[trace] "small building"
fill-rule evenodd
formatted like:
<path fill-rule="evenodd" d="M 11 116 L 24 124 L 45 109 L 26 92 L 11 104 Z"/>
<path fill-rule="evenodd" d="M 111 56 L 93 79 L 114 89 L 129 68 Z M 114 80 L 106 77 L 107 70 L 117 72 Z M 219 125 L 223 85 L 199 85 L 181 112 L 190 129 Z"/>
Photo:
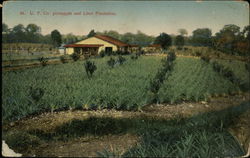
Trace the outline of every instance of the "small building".
<path fill-rule="evenodd" d="M 63 43 L 59 48 L 58 46 L 58 50 L 60 54 L 65 54 L 65 48 Z"/>
<path fill-rule="evenodd" d="M 130 45 L 123 42 L 117 39 L 113 38 L 109 36 L 103 35 L 95 35 L 95 36 L 87 38 L 74 44 L 70 44 L 63 46 L 66 47 L 66 54 L 71 54 L 75 52 L 75 53 L 93 55 L 97 55 L 102 51 L 110 52 L 115 51 L 129 51 L 131 47 Z"/>
<path fill-rule="evenodd" d="M 142 48 L 142 50 L 146 53 L 161 53 L 162 52 L 162 48 L 160 44 L 153 44 L 149 45 L 145 47 Z"/>

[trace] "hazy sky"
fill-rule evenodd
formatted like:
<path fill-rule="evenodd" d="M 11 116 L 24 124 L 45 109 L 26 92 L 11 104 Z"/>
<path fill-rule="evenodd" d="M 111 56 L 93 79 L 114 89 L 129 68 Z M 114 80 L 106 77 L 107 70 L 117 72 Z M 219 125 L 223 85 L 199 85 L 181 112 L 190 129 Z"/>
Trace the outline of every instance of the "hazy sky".
<path fill-rule="evenodd" d="M 63 1 L 59 2 L 43 1 L 45 2 L 33 1 L 28 2 L 22 1 L 14 1 L 4 3 L 3 10 L 3 23 L 5 23 L 11 28 L 19 23 L 25 25 L 32 23 L 39 25 L 42 30 L 42 34 L 49 34 L 52 30 L 57 29 L 63 34 L 72 33 L 76 35 L 86 35 L 92 28 L 96 31 L 115 30 L 121 33 L 130 32 L 135 33 L 139 30 L 149 35 L 157 35 L 161 32 L 165 32 L 169 34 L 177 34 L 179 28 L 185 28 L 191 36 L 193 30 L 206 27 L 212 29 L 213 33 L 218 32 L 225 24 L 236 24 L 242 28 L 249 24 L 249 6 L 247 2 L 231 1 L 207 1 L 203 2 L 189 1 L 149 1 L 145 2 L 139 1 L 105 1 L 101 2 L 95 1 L 81 1 L 69 2 Z M 72 14 L 75 12 L 93 12 L 93 15 L 53 15 L 54 12 L 71 12 Z M 108 12 L 116 14 L 114 15 L 95 15 L 95 12 Z M 20 15 L 20 12 L 24 12 L 25 15 Z M 49 13 L 49 15 L 43 15 L 43 13 Z M 30 15 L 31 11 L 35 15 Z M 40 15 L 36 13 L 40 11 Z"/>

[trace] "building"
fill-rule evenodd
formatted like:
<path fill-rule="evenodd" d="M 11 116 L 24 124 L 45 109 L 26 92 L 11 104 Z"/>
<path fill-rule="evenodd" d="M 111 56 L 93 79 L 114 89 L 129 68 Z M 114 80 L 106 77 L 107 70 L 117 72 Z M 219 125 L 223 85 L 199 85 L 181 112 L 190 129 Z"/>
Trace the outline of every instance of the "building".
<path fill-rule="evenodd" d="M 75 52 L 75 53 L 93 55 L 97 55 L 102 51 L 110 52 L 115 51 L 124 51 L 122 52 L 133 50 L 131 49 L 135 50 L 135 45 L 132 46 L 112 37 L 104 35 L 95 35 L 95 36 L 87 38 L 74 44 L 70 44 L 63 46 L 66 47 L 66 54 L 71 54 Z"/>

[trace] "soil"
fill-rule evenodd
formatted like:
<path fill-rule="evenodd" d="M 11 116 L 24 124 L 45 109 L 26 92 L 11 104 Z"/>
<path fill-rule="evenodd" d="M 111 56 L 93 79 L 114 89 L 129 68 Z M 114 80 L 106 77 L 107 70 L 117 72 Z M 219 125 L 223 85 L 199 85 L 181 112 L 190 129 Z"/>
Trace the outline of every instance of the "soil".
<path fill-rule="evenodd" d="M 84 120 L 92 116 L 99 117 L 128 118 L 137 118 L 143 116 L 143 117 L 158 118 L 171 119 L 180 117 L 183 118 L 187 118 L 197 114 L 201 114 L 207 112 L 223 110 L 230 107 L 239 105 L 242 102 L 250 102 L 250 93 L 243 93 L 239 95 L 212 98 L 207 102 L 185 102 L 173 105 L 167 104 L 155 104 L 146 106 L 139 112 L 108 110 L 84 111 L 83 110 L 73 111 L 64 111 L 52 113 L 46 113 L 36 116 L 28 117 L 2 126 L 4 131 L 19 131 L 40 130 L 46 132 L 50 132 L 64 124 L 74 119 Z M 127 134 L 113 135 L 107 135 L 95 137 L 93 136 L 83 136 L 76 139 L 72 139 L 68 141 L 54 141 L 46 142 L 36 147 L 31 148 L 22 155 L 30 156 L 61 156 L 65 157 L 72 156 L 76 157 L 81 156 L 96 156 L 96 151 L 103 151 L 104 148 L 113 151 L 115 151 L 120 155 L 140 142 L 140 138 L 136 135 L 125 133 Z M 250 119 L 250 111 L 247 111 L 234 120 L 234 124 L 230 127 L 230 131 L 244 148 L 246 151 L 249 147 L 250 139 L 250 129 L 249 125 Z"/>

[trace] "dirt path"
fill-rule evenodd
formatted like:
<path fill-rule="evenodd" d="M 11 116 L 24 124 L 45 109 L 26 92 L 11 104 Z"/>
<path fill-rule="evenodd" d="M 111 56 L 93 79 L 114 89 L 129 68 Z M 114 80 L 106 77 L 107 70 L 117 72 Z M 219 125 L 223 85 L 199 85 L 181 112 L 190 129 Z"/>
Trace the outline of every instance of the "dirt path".
<path fill-rule="evenodd" d="M 45 113 L 41 115 L 27 118 L 18 121 L 12 122 L 2 128 L 5 131 L 22 131 L 39 130 L 45 132 L 50 132 L 63 125 L 73 120 L 85 120 L 91 116 L 103 118 L 103 117 L 122 118 L 135 118 L 142 117 L 171 119 L 174 118 L 187 118 L 197 114 L 201 114 L 206 112 L 223 110 L 230 107 L 239 105 L 242 102 L 250 101 L 250 93 L 246 93 L 236 96 L 232 96 L 213 98 L 209 102 L 187 103 L 183 103 L 175 105 L 161 104 L 150 105 L 145 107 L 142 112 L 135 112 L 123 111 L 109 110 L 87 111 L 65 111 L 53 113 Z M 75 156 L 73 157 L 82 156 L 96 156 L 96 151 L 101 151 L 105 148 L 112 151 L 116 152 L 120 155 L 130 148 L 136 145 L 141 140 L 136 135 L 125 133 L 126 134 L 112 135 L 107 135 L 95 137 L 91 136 L 77 137 L 77 139 L 71 139 L 68 141 L 55 141 L 45 142 L 34 148 L 27 150 L 26 153 L 21 153 L 26 156 L 30 156 L 34 155 L 39 156 Z M 230 129 L 245 149 L 248 148 L 250 129 L 248 126 L 250 119 L 249 111 L 248 113 L 242 115 L 235 119 L 235 124 Z"/>

